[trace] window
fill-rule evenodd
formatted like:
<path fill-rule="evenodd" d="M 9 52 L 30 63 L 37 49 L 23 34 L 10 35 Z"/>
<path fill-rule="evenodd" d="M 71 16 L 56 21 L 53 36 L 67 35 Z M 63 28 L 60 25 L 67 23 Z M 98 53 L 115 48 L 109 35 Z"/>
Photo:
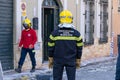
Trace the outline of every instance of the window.
<path fill-rule="evenodd" d="M 56 4 L 54 0 L 44 0 L 43 5 L 46 6 L 55 6 Z M 57 4 L 57 6 L 58 6 L 58 5 Z"/>
<path fill-rule="evenodd" d="M 120 6 L 120 0 L 118 0 L 118 6 Z"/>
<path fill-rule="evenodd" d="M 94 43 L 94 9 L 95 11 L 94 6 L 94 0 L 85 0 L 86 5 L 84 6 L 86 7 L 85 10 L 85 45 L 90 45 Z"/>
<path fill-rule="evenodd" d="M 106 0 L 101 0 L 100 3 L 101 7 L 100 11 L 101 9 L 100 18 L 100 36 L 99 43 L 107 43 L 108 41 L 108 34 L 107 36 L 108 32 L 108 22 L 107 24 L 108 18 L 108 1 Z"/>
<path fill-rule="evenodd" d="M 118 12 L 120 12 L 120 0 L 118 0 Z"/>

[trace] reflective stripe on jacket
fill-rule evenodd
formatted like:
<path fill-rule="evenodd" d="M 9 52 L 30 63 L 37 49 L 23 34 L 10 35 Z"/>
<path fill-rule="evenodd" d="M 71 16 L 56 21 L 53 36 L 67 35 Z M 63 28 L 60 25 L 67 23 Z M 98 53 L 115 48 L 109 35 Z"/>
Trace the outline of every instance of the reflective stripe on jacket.
<path fill-rule="evenodd" d="M 72 28 L 60 28 L 56 30 L 52 32 L 53 33 L 49 36 L 48 49 L 49 53 L 49 57 L 53 57 L 56 61 L 61 61 L 59 62 L 64 61 L 68 61 L 72 62 L 70 61 L 75 61 L 76 58 L 80 59 L 82 55 L 82 51 L 83 43 L 82 38 L 79 32 L 76 30 Z"/>

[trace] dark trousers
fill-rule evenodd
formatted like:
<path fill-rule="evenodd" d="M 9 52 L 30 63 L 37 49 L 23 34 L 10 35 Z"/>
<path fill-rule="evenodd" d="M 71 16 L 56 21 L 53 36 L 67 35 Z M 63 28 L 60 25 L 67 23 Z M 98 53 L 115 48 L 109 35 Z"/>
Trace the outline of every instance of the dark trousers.
<path fill-rule="evenodd" d="M 75 80 L 76 68 L 76 67 L 75 63 L 70 64 L 72 63 L 65 63 L 65 65 L 63 61 L 63 63 L 60 63 L 54 62 L 53 69 L 53 80 L 62 80 L 63 73 L 64 67 L 65 67 L 68 80 Z"/>
<path fill-rule="evenodd" d="M 20 67 L 21 66 L 22 66 L 26 57 L 26 56 L 28 52 L 32 63 L 32 67 L 35 67 L 36 65 L 35 55 L 34 48 L 32 49 L 26 48 L 22 48 L 21 53 L 20 59 L 18 63 Z"/>
<path fill-rule="evenodd" d="M 116 67 L 116 78 L 115 76 L 116 79 L 114 80 L 120 80 L 120 45 L 118 45 L 118 55 Z"/>

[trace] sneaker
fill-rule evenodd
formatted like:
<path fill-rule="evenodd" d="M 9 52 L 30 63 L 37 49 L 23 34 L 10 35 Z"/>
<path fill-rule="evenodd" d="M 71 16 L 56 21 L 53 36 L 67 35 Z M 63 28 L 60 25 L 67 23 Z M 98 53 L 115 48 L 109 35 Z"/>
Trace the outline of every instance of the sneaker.
<path fill-rule="evenodd" d="M 35 72 L 35 67 L 31 67 L 33 68 L 29 71 L 32 72 L 30 73 Z"/>
<path fill-rule="evenodd" d="M 16 68 L 15 70 L 16 72 L 21 73 L 21 68 Z"/>

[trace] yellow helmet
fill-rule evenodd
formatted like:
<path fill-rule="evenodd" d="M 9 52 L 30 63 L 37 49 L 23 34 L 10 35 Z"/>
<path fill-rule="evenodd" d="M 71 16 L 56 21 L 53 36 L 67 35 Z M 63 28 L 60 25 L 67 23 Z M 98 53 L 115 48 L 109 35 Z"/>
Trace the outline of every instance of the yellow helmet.
<path fill-rule="evenodd" d="M 27 17 L 23 22 L 23 26 L 26 28 L 24 29 L 31 28 L 31 22 Z"/>
<path fill-rule="evenodd" d="M 72 23 L 73 21 L 73 17 L 71 12 L 67 10 L 63 10 L 60 14 L 59 17 L 60 15 L 60 23 Z"/>

